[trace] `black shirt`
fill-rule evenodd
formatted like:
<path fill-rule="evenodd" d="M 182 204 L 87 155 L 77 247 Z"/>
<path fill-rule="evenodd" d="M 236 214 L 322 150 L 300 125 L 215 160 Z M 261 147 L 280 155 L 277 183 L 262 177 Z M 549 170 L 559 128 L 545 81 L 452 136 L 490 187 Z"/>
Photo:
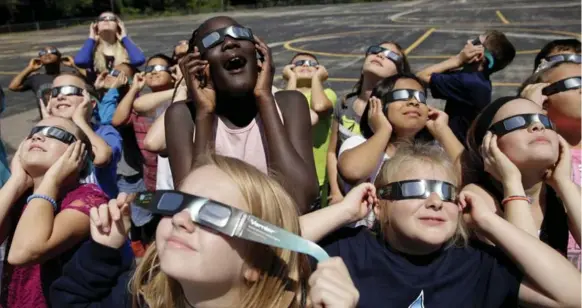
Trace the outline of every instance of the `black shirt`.
<path fill-rule="evenodd" d="M 479 242 L 463 248 L 453 246 L 425 256 L 412 256 L 401 253 L 390 247 L 381 237 L 362 227 L 340 229 L 320 243 L 331 256 L 340 256 L 346 264 L 352 279 L 360 294 L 358 307 L 363 308 L 393 307 L 397 308 L 452 307 L 517 307 L 519 289 L 522 275 L 503 253 L 496 248 Z"/>
<path fill-rule="evenodd" d="M 45 104 L 47 103 L 50 98 L 50 93 L 53 81 L 57 75 L 50 75 L 42 73 L 38 73 L 40 74 L 29 75 L 24 81 L 22 85 L 24 90 L 32 90 L 37 98 L 38 99 L 42 99 Z"/>

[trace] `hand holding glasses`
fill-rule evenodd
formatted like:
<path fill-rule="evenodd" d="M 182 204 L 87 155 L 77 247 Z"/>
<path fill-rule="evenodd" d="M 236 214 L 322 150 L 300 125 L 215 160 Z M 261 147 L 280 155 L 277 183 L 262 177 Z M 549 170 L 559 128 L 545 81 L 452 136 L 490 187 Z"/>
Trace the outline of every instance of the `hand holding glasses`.
<path fill-rule="evenodd" d="M 166 216 L 172 216 L 181 211 L 187 209 L 193 222 L 231 237 L 236 237 L 267 245 L 290 250 L 310 255 L 320 262 L 329 258 L 328 254 L 318 245 L 299 236 L 267 222 L 241 210 L 216 201 L 176 191 L 166 190 L 159 190 L 155 192 L 143 192 L 138 194 L 135 200 L 135 204 L 155 214 Z"/>

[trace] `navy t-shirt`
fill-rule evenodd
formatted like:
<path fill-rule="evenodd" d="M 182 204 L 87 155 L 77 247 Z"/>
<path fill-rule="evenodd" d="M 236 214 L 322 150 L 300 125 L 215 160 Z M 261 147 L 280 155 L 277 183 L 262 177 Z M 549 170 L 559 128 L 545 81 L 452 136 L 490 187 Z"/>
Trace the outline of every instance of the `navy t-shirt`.
<path fill-rule="evenodd" d="M 457 307 L 517 307 L 519 289 L 522 277 L 519 271 L 500 250 L 482 243 L 476 243 L 468 247 L 450 247 L 426 256 L 412 256 L 403 254 L 394 250 L 379 236 L 374 235 L 368 228 L 342 228 L 319 243 L 332 256 L 338 256 L 342 258 L 360 295 L 358 307 L 363 308 L 393 307 L 397 308 L 408 307 L 414 308 Z"/>
<path fill-rule="evenodd" d="M 456 71 L 448 73 L 434 73 L 431 75 L 430 86 L 432 97 L 446 100 L 446 105 L 444 110 L 449 116 L 449 125 L 454 133 L 464 145 L 467 131 L 473 121 L 483 108 L 491 102 L 492 90 L 492 84 L 487 75 L 481 72 Z"/>

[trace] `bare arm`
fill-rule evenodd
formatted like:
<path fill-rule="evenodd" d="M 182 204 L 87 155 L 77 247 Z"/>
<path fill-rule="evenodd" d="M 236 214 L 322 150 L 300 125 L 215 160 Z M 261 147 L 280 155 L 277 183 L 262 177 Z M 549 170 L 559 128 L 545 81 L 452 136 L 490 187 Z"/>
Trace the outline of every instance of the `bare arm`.
<path fill-rule="evenodd" d="M 24 91 L 25 89 L 23 85 L 24 80 L 32 73 L 36 70 L 29 65 L 14 77 L 11 81 L 8 87 L 11 91 L 15 91 L 17 92 Z"/>
<path fill-rule="evenodd" d="M 164 91 L 149 93 L 141 96 L 134 101 L 133 107 L 137 112 L 142 113 L 146 113 L 150 111 L 155 109 L 165 102 L 171 100 L 175 89 L 170 89 Z"/>
<path fill-rule="evenodd" d="M 339 186 L 338 179 L 338 161 L 336 152 L 337 150 L 339 123 L 334 118 L 332 121 L 330 139 L 328 147 L 327 156 L 327 166 L 326 166 L 329 184 L 330 186 L 330 194 L 332 198 L 342 196 L 341 190 Z"/>
<path fill-rule="evenodd" d="M 111 148 L 100 136 L 95 133 L 90 125 L 86 121 L 82 120 L 74 120 L 75 124 L 82 130 L 90 141 L 92 146 L 92 151 L 94 155 L 93 163 L 99 167 L 107 165 L 111 159 L 113 153 Z"/>
<path fill-rule="evenodd" d="M 333 110 L 333 104 L 331 100 L 327 96 L 324 89 L 322 81 L 316 76 L 312 77 L 311 100 L 311 109 L 315 111 L 316 113 L 321 114 L 330 114 Z"/>
<path fill-rule="evenodd" d="M 303 94 L 296 91 L 280 91 L 275 94 L 277 103 L 272 94 L 257 96 L 259 113 L 264 125 L 267 144 L 269 169 L 282 176 L 287 180 L 286 187 L 296 202 L 301 213 L 308 211 L 311 204 L 317 197 L 319 185 L 317 179 L 312 149 L 311 129 L 308 104 Z M 281 121 L 276 104 L 278 104 L 282 114 L 285 125 Z"/>
<path fill-rule="evenodd" d="M 388 130 L 384 129 L 377 132 L 363 143 L 342 153 L 339 158 L 338 169 L 343 179 L 350 184 L 354 184 L 369 177 L 373 173 L 377 166 L 379 161 L 381 161 L 385 153 L 390 138 L 391 132 Z"/>
<path fill-rule="evenodd" d="M 135 98 L 139 92 L 139 88 L 132 86 L 117 106 L 114 114 L 112 120 L 112 125 L 116 127 L 128 124 L 131 117 L 131 114 Z"/>
<path fill-rule="evenodd" d="M 525 276 L 524 282 L 520 288 L 519 294 L 520 304 L 529 307 L 579 307 L 581 299 L 580 289 L 582 284 L 580 274 L 569 261 L 553 249 L 539 240 L 500 217 L 491 213 L 478 219 L 479 229 L 510 257 Z M 534 289 L 527 286 L 536 286 Z"/>
<path fill-rule="evenodd" d="M 189 108 L 194 108 L 191 101 L 181 104 L 173 104 L 169 106 L 165 113 L 165 136 L 168 155 L 174 183 L 180 183 L 189 173 L 193 165 L 194 157 L 194 148 L 192 138 L 194 135 L 194 128 L 193 115 Z"/>
<path fill-rule="evenodd" d="M 13 241 L 8 254 L 8 263 L 15 265 L 26 265 L 44 262 L 66 251 L 78 243 L 89 235 L 89 216 L 75 210 L 65 210 L 55 216 L 53 212 L 53 207 L 49 202 L 43 199 L 38 198 L 32 200 L 24 210 L 19 220 L 13 237 Z M 44 181 L 34 193 L 45 195 L 57 200 L 58 186 L 48 181 Z M 85 205 L 80 201 L 75 201 L 73 204 L 80 207 Z"/>

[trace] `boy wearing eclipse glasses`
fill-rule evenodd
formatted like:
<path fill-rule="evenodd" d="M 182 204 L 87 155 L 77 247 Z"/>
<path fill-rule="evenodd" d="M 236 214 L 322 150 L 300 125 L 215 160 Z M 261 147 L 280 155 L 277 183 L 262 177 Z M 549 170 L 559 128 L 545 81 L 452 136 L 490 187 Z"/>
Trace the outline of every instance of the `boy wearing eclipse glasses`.
<path fill-rule="evenodd" d="M 449 114 L 449 125 L 459 140 L 465 144 L 467 130 L 482 108 L 491 102 L 492 85 L 490 79 L 491 74 L 501 70 L 511 63 L 516 53 L 515 48 L 502 32 L 490 30 L 476 38 L 468 41 L 460 53 L 442 62 L 423 69 L 417 76 L 429 85 L 433 98 L 446 100 L 445 113 Z"/>
<path fill-rule="evenodd" d="M 61 71 L 60 63 L 83 74 L 85 73 L 74 65 L 73 57 L 67 56 L 62 56 L 59 50 L 56 47 L 48 46 L 38 51 L 38 57 L 31 59 L 26 67 L 18 74 L 13 78 L 8 87 L 11 91 L 20 92 L 31 90 L 35 95 L 39 102 L 38 106 L 40 118 L 42 118 L 42 112 L 40 103 L 47 104 L 50 97 L 50 93 L 51 85 L 55 77 L 59 75 Z M 46 68 L 44 73 L 38 72 L 42 67 Z"/>
<path fill-rule="evenodd" d="M 328 73 L 325 67 L 319 63 L 315 55 L 307 53 L 298 53 L 291 59 L 290 64 L 286 65 L 283 71 L 283 76 L 287 82 L 286 90 L 296 90 L 302 93 L 306 98 L 309 105 L 311 118 L 314 160 L 319 184 L 320 199 L 323 203 L 322 206 L 326 206 L 328 192 L 326 174 L 327 152 L 331 134 L 332 112 L 337 100 L 337 94 L 330 88 L 325 88 L 324 83 L 328 77 Z"/>

